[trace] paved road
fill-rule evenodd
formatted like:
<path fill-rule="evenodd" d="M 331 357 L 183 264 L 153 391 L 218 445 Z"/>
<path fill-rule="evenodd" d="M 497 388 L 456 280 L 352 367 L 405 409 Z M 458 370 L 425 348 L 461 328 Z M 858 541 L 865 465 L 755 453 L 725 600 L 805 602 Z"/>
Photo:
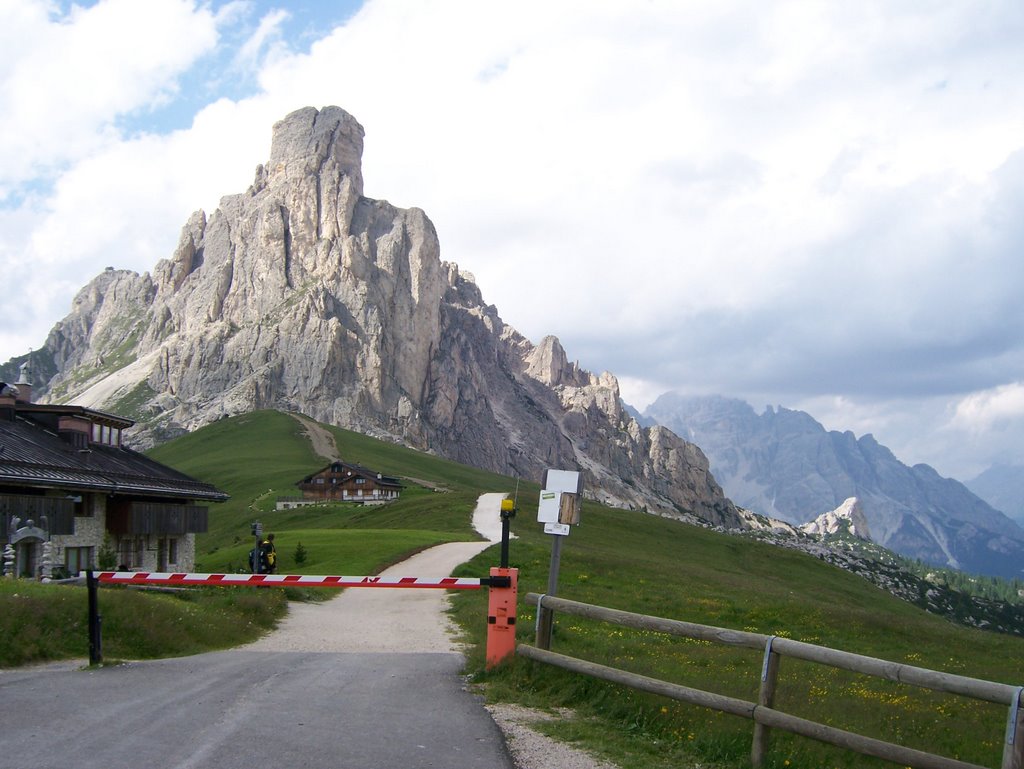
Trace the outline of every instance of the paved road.
<path fill-rule="evenodd" d="M 459 673 L 463 660 L 456 654 L 301 653 L 228 651 L 183 658 L 133 663 L 89 671 L 66 665 L 0 672 L 0 766 L 4 769 L 118 769 L 136 766 L 157 769 L 253 769 L 270 766 L 282 769 L 416 769 L 430 767 L 512 769 L 501 732 L 476 697 L 463 688 Z"/>

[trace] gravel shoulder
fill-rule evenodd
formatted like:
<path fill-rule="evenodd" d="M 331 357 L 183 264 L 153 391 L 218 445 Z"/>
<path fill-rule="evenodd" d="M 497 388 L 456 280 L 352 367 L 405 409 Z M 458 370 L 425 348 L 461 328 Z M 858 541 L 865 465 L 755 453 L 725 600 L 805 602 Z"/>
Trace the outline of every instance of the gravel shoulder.
<path fill-rule="evenodd" d="M 348 589 L 328 601 L 315 604 L 291 603 L 288 615 L 272 633 L 243 648 L 250 651 L 420 653 L 461 654 L 456 629 L 448 615 L 449 599 L 445 591 L 426 589 L 380 588 L 376 589 Z M 562 717 L 514 705 L 488 704 L 487 709 L 504 734 L 509 750 L 518 769 L 617 769 L 614 765 L 598 761 L 585 752 L 556 741 L 530 728 L 531 723 Z M 430 548 L 382 572 L 383 576 L 441 577 L 450 575 L 453 569 L 501 539 L 500 502 L 504 495 L 496 493 L 480 496 L 473 517 L 473 526 L 486 541 L 449 543 Z"/>

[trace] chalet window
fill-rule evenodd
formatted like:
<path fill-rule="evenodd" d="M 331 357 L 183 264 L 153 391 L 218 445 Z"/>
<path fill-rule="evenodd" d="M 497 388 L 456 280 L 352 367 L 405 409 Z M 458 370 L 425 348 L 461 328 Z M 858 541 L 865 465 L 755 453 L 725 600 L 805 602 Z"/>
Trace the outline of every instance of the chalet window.
<path fill-rule="evenodd" d="M 365 478 L 356 478 L 355 481 L 356 484 L 359 485 L 365 484 L 366 480 Z"/>
<path fill-rule="evenodd" d="M 120 438 L 121 432 L 120 428 L 112 427 L 108 425 L 102 425 L 98 423 L 93 423 L 91 427 L 91 442 L 99 444 L 108 445 L 116 447 L 120 446 Z"/>
<path fill-rule="evenodd" d="M 314 480 L 314 484 L 320 485 L 324 485 L 325 481 L 324 477 L 319 477 Z"/>
<path fill-rule="evenodd" d="M 129 568 L 132 564 L 132 555 L 131 546 L 132 542 L 130 538 L 124 538 L 119 541 L 118 546 L 118 555 L 119 563 Z"/>
<path fill-rule="evenodd" d="M 65 565 L 69 574 L 76 575 L 80 572 L 92 567 L 93 547 L 65 547 Z"/>
<path fill-rule="evenodd" d="M 119 540 L 117 551 L 118 550 L 119 563 L 129 568 L 138 568 L 144 565 L 144 555 L 146 547 L 146 537 L 124 537 Z"/>
<path fill-rule="evenodd" d="M 168 539 L 168 554 L 167 559 L 169 564 L 178 564 L 178 541 L 175 537 Z"/>
<path fill-rule="evenodd" d="M 68 495 L 74 506 L 74 517 L 94 517 L 94 504 L 91 495 L 87 493 L 81 493 L 79 494 L 72 494 Z"/>

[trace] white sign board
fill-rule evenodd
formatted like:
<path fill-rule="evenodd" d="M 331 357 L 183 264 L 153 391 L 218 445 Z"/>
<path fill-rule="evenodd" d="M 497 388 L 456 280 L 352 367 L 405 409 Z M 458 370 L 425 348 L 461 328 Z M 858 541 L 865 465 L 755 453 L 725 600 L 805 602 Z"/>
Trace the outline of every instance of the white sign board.
<path fill-rule="evenodd" d="M 576 471 L 570 471 L 550 469 L 545 471 L 543 482 L 543 487 L 545 491 L 551 491 L 571 493 L 578 495 L 582 493 L 582 477 L 580 472 Z"/>
<path fill-rule="evenodd" d="M 545 489 L 541 491 L 538 509 L 538 522 L 543 523 L 557 523 L 559 515 L 561 493 L 557 491 Z"/>
<path fill-rule="evenodd" d="M 545 533 L 561 533 L 561 528 L 556 532 L 548 531 L 548 525 L 557 525 L 561 527 L 579 523 L 579 505 L 582 494 L 582 473 L 575 471 L 549 469 L 544 472 L 543 485 L 538 506 L 538 522 L 545 524 Z"/>
<path fill-rule="evenodd" d="M 568 536 L 571 528 L 569 524 L 549 523 L 545 523 L 544 528 L 544 533 L 549 534 L 553 534 L 563 536 Z"/>

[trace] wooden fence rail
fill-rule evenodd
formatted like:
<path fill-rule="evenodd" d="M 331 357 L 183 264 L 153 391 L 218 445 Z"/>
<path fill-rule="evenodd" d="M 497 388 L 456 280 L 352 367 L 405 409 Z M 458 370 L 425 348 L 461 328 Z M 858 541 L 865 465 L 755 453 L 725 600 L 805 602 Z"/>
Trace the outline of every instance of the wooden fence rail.
<path fill-rule="evenodd" d="M 748 718 L 755 722 L 750 763 L 756 769 L 762 768 L 766 755 L 770 728 L 776 728 L 918 769 L 987 769 L 976 765 L 886 742 L 797 717 L 772 708 L 781 657 L 785 656 L 924 688 L 1009 706 L 1001 769 L 1024 769 L 1024 709 L 1020 705 L 1024 688 L 911 666 L 778 637 L 637 614 L 529 592 L 525 600 L 541 608 L 633 628 L 732 646 L 763 650 L 764 656 L 758 702 L 750 702 L 650 678 L 522 644 L 517 647 L 516 654 L 541 662 L 689 703 Z"/>

